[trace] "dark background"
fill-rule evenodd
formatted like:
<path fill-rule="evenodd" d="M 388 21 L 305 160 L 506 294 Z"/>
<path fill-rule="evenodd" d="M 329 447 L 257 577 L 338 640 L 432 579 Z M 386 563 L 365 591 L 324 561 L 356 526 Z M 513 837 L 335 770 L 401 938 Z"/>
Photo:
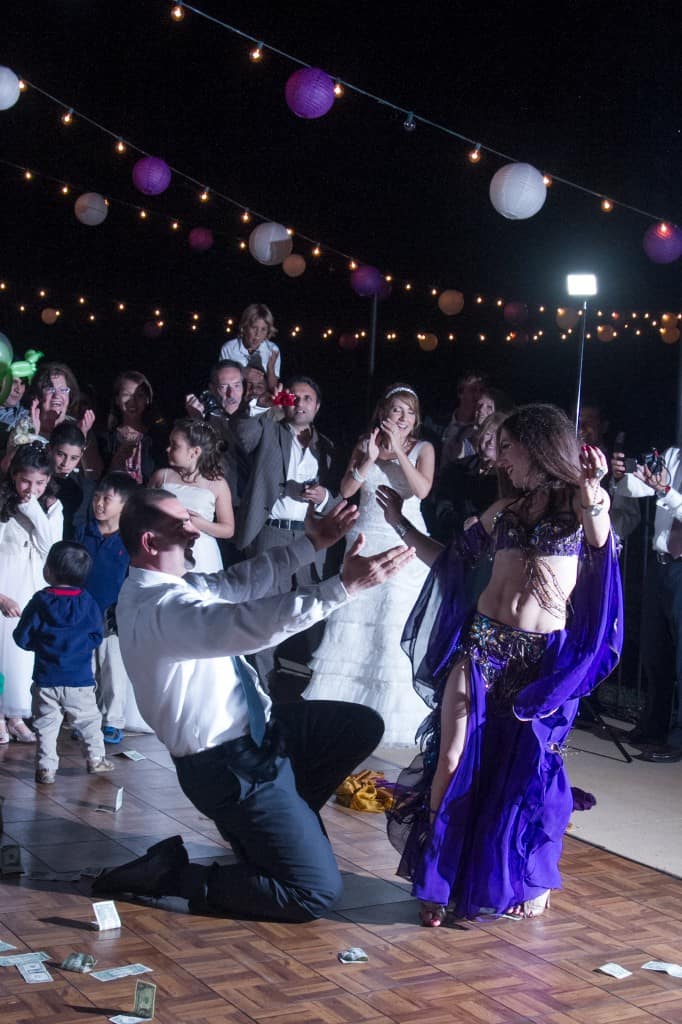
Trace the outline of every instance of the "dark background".
<path fill-rule="evenodd" d="M 488 201 L 488 181 L 505 161 L 487 152 L 476 167 L 465 158 L 471 146 L 421 124 L 412 134 L 402 129 L 403 116 L 348 90 L 324 119 L 297 120 L 284 104 L 284 84 L 296 66 L 268 51 L 259 65 L 248 62 L 249 42 L 189 12 L 181 24 L 172 24 L 166 0 L 3 0 L 0 63 L 122 137 L 250 208 L 320 241 L 324 256 L 314 261 L 310 243 L 296 238 L 294 250 L 305 254 L 309 270 L 298 280 L 255 263 L 237 244 L 249 236 L 236 208 L 216 199 L 201 205 L 196 188 L 176 176 L 166 194 L 149 200 L 135 191 L 129 178 L 136 154 L 115 155 L 111 138 L 77 118 L 68 129 L 60 124 L 61 109 L 30 88 L 13 109 L 0 113 L 0 159 L 37 172 L 30 184 L 16 168 L 0 163 L 0 222 L 2 229 L 0 324 L 20 358 L 29 346 L 68 362 L 106 405 L 112 374 L 131 367 L 147 372 L 170 416 L 180 411 L 182 394 L 201 385 L 223 339 L 225 315 L 236 318 L 250 301 L 264 301 L 275 313 L 286 371 L 305 371 L 320 379 L 325 395 L 323 426 L 335 436 L 352 437 L 363 425 L 367 395 L 367 348 L 343 352 L 336 342 L 342 331 L 369 330 L 369 304 L 349 288 L 347 260 L 326 251 L 325 245 L 395 275 L 394 294 L 379 306 L 378 360 L 375 388 L 401 378 L 419 388 L 426 411 L 444 418 L 450 411 L 456 377 L 469 366 L 482 367 L 518 401 L 550 400 L 571 408 L 578 340 L 561 341 L 553 310 L 566 302 L 565 274 L 578 269 L 597 273 L 600 293 L 589 313 L 619 311 L 626 323 L 632 310 L 680 312 L 680 262 L 661 267 L 647 260 L 640 241 L 651 220 L 621 207 L 604 216 L 596 197 L 556 182 L 541 212 L 528 221 L 506 221 Z M 266 0 L 197 0 L 197 7 L 313 65 L 515 159 L 674 223 L 678 216 L 681 132 L 679 3 L 661 1 L 628 5 L 582 0 L 554 4 L 330 2 L 273 3 Z M 630 448 L 671 442 L 675 428 L 678 346 L 665 346 L 651 328 L 637 338 L 630 328 L 609 344 L 587 342 L 585 388 L 608 405 L 613 429 L 627 429 Z M 497 298 L 528 302 L 531 330 L 543 328 L 541 341 L 520 346 L 507 344 Z M 84 228 L 72 214 L 78 190 L 98 191 L 113 200 L 102 227 Z M 442 316 L 430 288 L 461 288 L 467 305 L 459 317 Z M 217 241 L 210 253 L 193 253 L 186 235 L 195 224 L 211 227 Z M 141 330 L 158 306 L 166 324 L 159 338 L 147 339 Z M 435 353 L 422 353 L 416 342 L 417 331 L 434 331 L 441 341 Z M 44 304 L 64 311 L 54 328 L 39 321 Z M 198 332 L 189 329 L 194 310 L 202 313 Z M 74 186 L 68 198 L 60 195 L 58 181 Z M 149 220 L 140 223 L 135 206 L 150 210 Z M 176 234 L 168 226 L 175 216 L 183 225 Z M 117 299 L 127 303 L 124 315 L 114 311 Z"/>

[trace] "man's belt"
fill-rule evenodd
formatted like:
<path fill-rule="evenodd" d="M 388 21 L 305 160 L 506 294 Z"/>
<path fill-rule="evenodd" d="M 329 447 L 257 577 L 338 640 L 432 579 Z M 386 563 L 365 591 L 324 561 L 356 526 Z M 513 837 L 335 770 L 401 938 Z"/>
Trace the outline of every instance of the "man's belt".
<path fill-rule="evenodd" d="M 304 530 L 304 522 L 300 520 L 269 518 L 266 521 L 266 525 L 282 529 L 296 531 L 300 531 Z"/>

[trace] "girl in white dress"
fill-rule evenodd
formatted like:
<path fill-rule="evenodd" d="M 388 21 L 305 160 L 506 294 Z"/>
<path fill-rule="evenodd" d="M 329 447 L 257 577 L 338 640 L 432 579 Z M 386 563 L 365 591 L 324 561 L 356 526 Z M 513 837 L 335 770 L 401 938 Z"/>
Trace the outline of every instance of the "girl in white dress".
<path fill-rule="evenodd" d="M 193 548 L 194 571 L 208 573 L 223 570 L 223 565 L 217 538 L 230 539 L 234 533 L 234 517 L 230 489 L 221 471 L 219 441 L 213 428 L 203 420 L 181 419 L 174 423 L 167 450 L 170 468 L 156 471 L 149 480 L 149 486 L 162 488 L 174 494 L 189 511 L 192 522 L 201 532 Z"/>
<path fill-rule="evenodd" d="M 42 442 L 33 442 L 17 447 L 10 464 L 7 479 L 0 488 L 0 647 L 0 671 L 5 680 L 0 692 L 0 744 L 7 744 L 12 737 L 20 742 L 35 742 L 35 735 L 22 720 L 31 714 L 31 688 L 34 654 L 18 648 L 12 635 L 24 607 L 36 591 L 44 587 L 43 568 L 50 546 L 62 538 L 63 526 L 62 506 L 52 491 L 50 458 Z"/>
<path fill-rule="evenodd" d="M 382 586 L 369 590 L 333 613 L 327 621 L 323 640 L 311 662 L 313 677 L 303 696 L 307 699 L 332 699 L 362 703 L 375 709 L 384 718 L 386 745 L 414 745 L 416 731 L 429 710 L 413 689 L 411 665 L 400 644 L 403 628 L 427 575 L 422 564 L 415 559 Z M 340 485 L 340 494 L 347 499 L 360 490 L 360 515 L 347 537 L 347 550 L 361 533 L 366 540 L 361 553 L 367 556 L 395 546 L 397 533 L 387 524 L 375 498 L 377 487 L 388 484 L 404 498 L 403 512 L 413 525 L 426 530 L 419 506 L 432 487 L 435 457 L 431 443 L 417 440 L 420 418 L 419 400 L 413 389 L 401 383 L 388 388 L 377 405 L 370 434 L 359 440 Z"/>

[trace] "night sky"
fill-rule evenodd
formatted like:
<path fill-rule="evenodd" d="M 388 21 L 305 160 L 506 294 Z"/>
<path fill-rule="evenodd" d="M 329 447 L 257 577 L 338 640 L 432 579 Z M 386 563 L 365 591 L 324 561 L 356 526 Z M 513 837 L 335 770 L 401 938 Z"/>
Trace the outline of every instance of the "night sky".
<path fill-rule="evenodd" d="M 114 140 L 77 118 L 68 129 L 59 122 L 63 109 L 30 89 L 0 118 L 1 160 L 36 172 L 29 184 L 16 168 L 0 162 L 2 231 L 0 325 L 20 356 L 31 345 L 69 362 L 105 403 L 112 373 L 133 367 L 147 372 L 172 416 L 184 391 L 200 386 L 225 334 L 223 319 L 255 300 L 269 304 L 279 326 L 286 370 L 311 372 L 325 390 L 325 425 L 333 435 L 361 429 L 366 397 L 367 346 L 345 353 L 336 344 L 341 331 L 369 330 L 369 304 L 350 290 L 347 260 L 329 253 L 329 246 L 395 275 L 394 294 L 379 306 L 377 387 L 404 378 L 419 388 L 428 412 L 449 413 L 455 378 L 468 366 L 482 366 L 518 400 L 550 400 L 571 407 L 577 354 L 576 338 L 561 342 L 551 310 L 566 303 L 565 274 L 578 268 L 596 272 L 600 290 L 593 309 L 655 312 L 682 310 L 679 261 L 663 267 L 647 260 L 641 238 L 652 220 L 621 207 L 605 216 L 597 198 L 555 181 L 540 213 L 527 221 L 505 221 L 487 198 L 490 177 L 506 161 L 485 151 L 478 166 L 467 162 L 469 145 L 422 124 L 407 134 L 402 115 L 348 90 L 326 117 L 312 122 L 295 118 L 284 103 L 284 84 L 296 66 L 267 50 L 257 66 L 247 59 L 251 43 L 193 14 L 174 25 L 166 0 L 3 0 L 1 63 L 103 126 L 249 208 L 319 241 L 324 254 L 315 261 L 309 242 L 296 238 L 294 248 L 309 261 L 304 277 L 288 280 L 279 268 L 262 267 L 238 247 L 252 226 L 240 223 L 241 207 L 196 198 L 200 189 L 176 177 L 164 195 L 146 200 L 130 183 L 135 154 L 115 155 Z M 369 92 L 536 168 L 671 222 L 678 221 L 682 138 L 679 4 L 671 2 L 455 3 L 197 1 L 196 7 Z M 608 404 L 614 430 L 626 429 L 634 444 L 668 443 L 674 431 L 678 346 L 665 346 L 651 330 L 639 337 L 623 329 L 613 343 L 588 342 L 585 388 Z M 529 303 L 529 329 L 546 331 L 538 344 L 508 345 L 497 297 Z M 78 191 L 99 191 L 112 201 L 107 221 L 98 228 L 83 227 L 72 214 Z M 431 287 L 462 289 L 467 305 L 460 317 L 444 318 L 430 294 Z M 203 255 L 189 250 L 186 233 L 199 224 L 213 229 L 216 245 Z M 147 339 L 141 329 L 158 306 L 166 324 L 159 338 Z M 417 331 L 433 331 L 441 341 L 433 354 L 418 349 Z M 43 326 L 39 311 L 47 303 L 64 311 L 56 327 Z M 189 331 L 193 311 L 201 312 L 198 332 Z M 142 205 L 151 213 L 143 224 L 134 208 Z M 70 196 L 61 196 L 59 181 L 72 185 Z"/>

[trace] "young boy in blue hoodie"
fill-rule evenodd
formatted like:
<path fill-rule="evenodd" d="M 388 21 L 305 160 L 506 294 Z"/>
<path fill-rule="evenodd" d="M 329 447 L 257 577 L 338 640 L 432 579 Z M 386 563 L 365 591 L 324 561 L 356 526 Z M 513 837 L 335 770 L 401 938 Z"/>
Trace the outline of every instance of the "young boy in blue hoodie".
<path fill-rule="evenodd" d="M 139 485 L 126 472 L 114 471 L 104 476 L 97 485 L 92 503 L 92 514 L 88 521 L 77 529 L 75 539 L 85 547 L 92 560 L 92 566 L 84 585 L 97 602 L 104 618 L 104 638 L 95 653 L 95 677 L 97 685 L 97 701 L 102 713 L 104 742 L 108 744 L 119 744 L 123 736 L 126 699 L 130 685 L 121 657 L 115 619 L 115 608 L 120 590 L 128 572 L 129 556 L 120 538 L 119 529 L 120 517 L 128 497 Z"/>
<path fill-rule="evenodd" d="M 101 715 L 95 697 L 95 682 L 92 670 L 92 652 L 102 640 L 102 614 L 96 602 L 83 586 L 91 565 L 90 556 L 82 545 L 60 540 L 50 548 L 43 574 L 49 586 L 35 593 L 25 608 L 12 635 L 18 646 L 35 653 L 32 692 L 33 725 L 37 735 L 36 760 L 36 781 L 41 784 L 53 784 L 59 764 L 57 740 L 64 715 L 80 734 L 82 748 L 87 760 L 87 772 L 97 774 L 113 771 L 114 765 L 106 758 L 101 726 Z"/>

